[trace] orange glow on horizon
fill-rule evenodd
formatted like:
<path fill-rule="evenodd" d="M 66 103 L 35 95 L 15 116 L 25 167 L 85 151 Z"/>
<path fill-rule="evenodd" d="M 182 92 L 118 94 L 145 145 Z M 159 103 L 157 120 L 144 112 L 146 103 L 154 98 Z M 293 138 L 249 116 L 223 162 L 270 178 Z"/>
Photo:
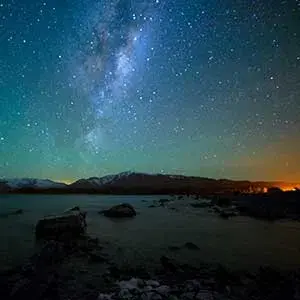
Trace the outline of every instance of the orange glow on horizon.
<path fill-rule="evenodd" d="M 64 183 L 69 185 L 70 184 L 74 182 L 74 180 L 66 179 L 62 179 L 60 180 L 56 180 L 59 182 Z"/>
<path fill-rule="evenodd" d="M 280 187 L 282 191 L 286 191 L 284 192 L 289 191 L 296 191 L 296 187 L 286 186 L 282 187 Z"/>

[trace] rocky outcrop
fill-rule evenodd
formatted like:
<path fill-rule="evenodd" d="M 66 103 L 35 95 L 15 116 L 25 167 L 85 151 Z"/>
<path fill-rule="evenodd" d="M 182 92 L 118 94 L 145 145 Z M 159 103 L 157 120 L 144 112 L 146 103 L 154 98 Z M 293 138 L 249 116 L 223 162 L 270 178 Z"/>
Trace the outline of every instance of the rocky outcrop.
<path fill-rule="evenodd" d="M 199 250 L 200 248 L 195 244 L 191 242 L 186 242 L 184 246 L 186 248 L 190 250 Z"/>
<path fill-rule="evenodd" d="M 169 199 L 162 199 L 158 200 L 159 205 L 162 206 L 166 206 L 164 205 L 172 200 Z"/>
<path fill-rule="evenodd" d="M 68 209 L 64 212 L 67 213 L 76 211 L 80 211 L 80 207 L 79 206 L 75 206 L 73 207 Z"/>
<path fill-rule="evenodd" d="M 109 293 L 104 293 L 100 292 L 98 296 L 98 300 L 126 299 L 139 300 L 187 300 L 206 300 L 221 299 L 225 300 L 230 298 L 225 294 L 218 293 L 213 291 L 207 286 L 203 285 L 201 281 L 196 279 L 183 281 L 180 285 L 174 284 L 165 284 L 162 282 L 155 280 L 145 280 L 138 278 L 130 278 L 132 279 L 119 281 L 117 283 L 117 288 Z"/>
<path fill-rule="evenodd" d="M 133 206 L 127 203 L 125 203 L 118 205 L 114 206 L 107 210 L 102 211 L 101 213 L 105 216 L 111 218 L 130 218 L 136 216 L 136 212 Z"/>
<path fill-rule="evenodd" d="M 85 233 L 86 229 L 86 213 L 81 212 L 71 213 L 71 211 L 68 215 L 64 215 L 45 218 L 41 220 L 39 220 L 36 226 L 35 230 L 35 234 L 37 239 L 50 239 L 59 240 L 67 238 L 74 238 L 79 237 Z"/>

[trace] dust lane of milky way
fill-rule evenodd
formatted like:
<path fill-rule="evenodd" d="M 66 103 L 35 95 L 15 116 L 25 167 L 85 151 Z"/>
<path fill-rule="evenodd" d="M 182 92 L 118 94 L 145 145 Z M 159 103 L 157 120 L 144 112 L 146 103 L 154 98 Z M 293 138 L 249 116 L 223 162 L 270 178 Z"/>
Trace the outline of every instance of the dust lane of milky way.
<path fill-rule="evenodd" d="M 161 0 L 147 1 L 139 0 L 87 1 L 71 0 L 65 1 L 1 0 L 0 8 L 0 177 L 35 177 L 69 181 L 82 177 L 97 176 L 129 170 L 147 172 L 170 173 L 239 179 L 300 181 L 300 1 L 261 1 L 249 2 L 210 0 L 165 1 Z"/>

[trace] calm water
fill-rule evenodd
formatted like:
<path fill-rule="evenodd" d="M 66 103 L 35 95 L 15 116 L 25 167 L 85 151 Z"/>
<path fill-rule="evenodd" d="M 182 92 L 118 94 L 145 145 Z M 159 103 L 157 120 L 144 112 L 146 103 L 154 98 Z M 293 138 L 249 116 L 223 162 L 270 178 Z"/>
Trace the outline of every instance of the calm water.
<path fill-rule="evenodd" d="M 157 196 L 118 196 L 72 195 L 65 196 L 49 195 L 15 195 L 5 196 L 1 195 L 0 200 L 0 213 L 21 208 L 25 211 L 23 215 L 0 218 L 0 233 L 1 237 L 0 250 L 0 265 L 4 268 L 20 263 L 34 251 L 34 228 L 37 221 L 45 215 L 60 213 L 66 209 L 76 205 L 88 212 L 88 230 L 91 235 L 98 236 L 101 242 L 105 243 L 110 253 L 123 262 L 139 264 L 144 263 L 151 264 L 159 259 L 160 255 L 165 254 L 172 256 L 181 261 L 195 265 L 203 261 L 208 262 L 217 262 L 239 268 L 248 267 L 256 267 L 263 264 L 267 264 L 283 268 L 300 267 L 300 222 L 280 222 L 270 223 L 243 217 L 239 217 L 228 220 L 224 220 L 210 213 L 205 209 L 188 208 L 187 204 L 193 201 L 186 199 L 175 203 L 170 206 L 180 207 L 180 211 L 175 211 L 165 208 L 147 208 L 153 201 L 161 198 Z M 132 203 L 136 208 L 138 213 L 137 217 L 131 220 L 112 220 L 98 214 L 97 212 L 114 204 L 123 202 Z M 168 246 L 180 246 L 186 242 L 194 242 L 200 247 L 200 251 L 182 250 L 175 253 L 169 252 Z"/>

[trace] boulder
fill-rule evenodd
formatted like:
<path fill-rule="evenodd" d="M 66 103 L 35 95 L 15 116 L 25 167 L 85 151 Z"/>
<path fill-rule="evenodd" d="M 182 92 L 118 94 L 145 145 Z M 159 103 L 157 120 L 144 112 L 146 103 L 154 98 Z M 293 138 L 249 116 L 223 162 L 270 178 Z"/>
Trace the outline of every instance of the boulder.
<path fill-rule="evenodd" d="M 190 250 L 199 250 L 200 248 L 195 244 L 191 242 L 186 242 L 184 246 L 186 248 Z"/>
<path fill-rule="evenodd" d="M 176 251 L 180 250 L 180 247 L 176 246 L 170 246 L 169 245 L 168 250 L 172 251 Z"/>
<path fill-rule="evenodd" d="M 102 212 L 104 215 L 104 216 L 112 218 L 121 218 L 132 217 L 136 216 L 136 212 L 133 206 L 127 203 L 125 203 L 118 205 L 114 206 L 107 210 L 105 210 Z"/>
<path fill-rule="evenodd" d="M 164 204 L 171 201 L 170 199 L 161 199 L 158 201 L 160 204 Z"/>
<path fill-rule="evenodd" d="M 59 240 L 68 237 L 70 238 L 79 237 L 85 233 L 86 227 L 86 213 L 80 212 L 72 213 L 66 215 L 50 217 L 39 220 L 36 226 L 35 230 L 35 234 L 37 239 L 46 239 L 44 240 L 50 239 Z"/>
<path fill-rule="evenodd" d="M 67 213 L 75 211 L 80 211 L 80 207 L 79 206 L 75 206 L 71 208 L 70 208 L 65 211 L 65 213 Z"/>
<path fill-rule="evenodd" d="M 169 271 L 174 272 L 178 271 L 179 267 L 176 261 L 165 256 L 161 256 L 160 260 L 161 264 L 166 271 Z"/>

